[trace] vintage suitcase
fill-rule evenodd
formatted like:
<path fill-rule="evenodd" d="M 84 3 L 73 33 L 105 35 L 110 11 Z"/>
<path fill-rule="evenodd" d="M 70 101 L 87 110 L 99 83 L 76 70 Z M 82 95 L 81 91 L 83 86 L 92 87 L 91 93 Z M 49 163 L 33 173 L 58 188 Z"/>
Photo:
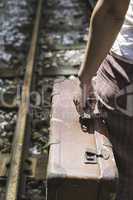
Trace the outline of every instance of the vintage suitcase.
<path fill-rule="evenodd" d="M 77 80 L 56 80 L 54 87 L 52 102 L 51 124 L 50 131 L 50 142 L 49 157 L 47 173 L 47 200 L 110 200 L 114 200 L 118 177 L 117 169 L 111 145 L 108 138 L 107 134 L 107 130 L 105 126 L 99 119 L 93 121 L 91 129 L 87 132 L 83 132 L 83 131 L 79 122 L 79 116 L 77 112 L 73 103 L 73 98 L 74 94 L 77 89 Z"/>

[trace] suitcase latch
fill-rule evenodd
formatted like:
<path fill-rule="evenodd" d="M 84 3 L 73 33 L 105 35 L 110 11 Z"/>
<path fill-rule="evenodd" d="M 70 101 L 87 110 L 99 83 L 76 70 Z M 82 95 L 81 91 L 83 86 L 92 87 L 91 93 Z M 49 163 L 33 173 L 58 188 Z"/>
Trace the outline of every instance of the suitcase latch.
<path fill-rule="evenodd" d="M 104 158 L 102 159 L 107 160 L 111 157 L 110 156 L 109 152 L 104 149 L 101 150 L 101 153 L 98 154 L 96 151 L 97 150 L 91 149 L 87 149 L 85 153 L 85 164 L 97 164 L 98 162 L 98 158 Z"/>
<path fill-rule="evenodd" d="M 93 149 L 87 149 L 85 153 L 85 164 L 97 164 L 97 154 L 95 150 Z"/>

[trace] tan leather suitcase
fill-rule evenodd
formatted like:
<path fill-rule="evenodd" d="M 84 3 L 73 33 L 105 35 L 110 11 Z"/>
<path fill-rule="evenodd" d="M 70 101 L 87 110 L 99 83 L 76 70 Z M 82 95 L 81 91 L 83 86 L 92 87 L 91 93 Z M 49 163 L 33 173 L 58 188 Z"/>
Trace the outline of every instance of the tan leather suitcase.
<path fill-rule="evenodd" d="M 77 112 L 73 103 L 73 98 L 74 94 L 77 89 L 77 80 L 56 80 L 54 87 L 52 102 L 51 124 L 50 133 L 50 142 L 49 157 L 47 173 L 47 200 L 114 200 L 118 177 L 117 169 L 114 157 L 112 150 L 112 146 L 108 138 L 107 131 L 105 126 L 100 119 L 96 119 L 91 125 L 91 129 L 87 132 L 83 132 L 83 131 L 79 122 L 79 116 Z"/>

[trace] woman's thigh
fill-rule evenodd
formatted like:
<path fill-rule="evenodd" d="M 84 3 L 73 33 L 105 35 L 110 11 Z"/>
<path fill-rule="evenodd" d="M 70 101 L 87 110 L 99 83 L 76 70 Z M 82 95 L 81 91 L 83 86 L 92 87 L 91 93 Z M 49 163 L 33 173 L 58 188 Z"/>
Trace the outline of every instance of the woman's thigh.
<path fill-rule="evenodd" d="M 115 156 L 118 169 L 119 173 L 119 181 L 118 196 L 118 200 L 133 200 L 133 118 L 130 118 L 118 112 L 110 111 L 108 109 L 107 114 L 107 122 L 109 133 L 110 138 L 112 143 Z"/>

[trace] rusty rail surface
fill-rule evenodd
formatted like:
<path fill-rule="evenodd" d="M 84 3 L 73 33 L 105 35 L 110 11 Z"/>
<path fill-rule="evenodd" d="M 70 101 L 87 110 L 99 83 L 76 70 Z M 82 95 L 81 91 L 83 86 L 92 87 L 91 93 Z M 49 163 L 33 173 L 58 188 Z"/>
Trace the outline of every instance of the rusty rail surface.
<path fill-rule="evenodd" d="M 31 43 L 30 49 L 28 55 L 25 75 L 23 88 L 22 93 L 22 97 L 18 113 L 18 118 L 14 137 L 13 142 L 11 156 L 11 160 L 10 165 L 9 174 L 7 182 L 6 195 L 5 199 L 8 200 L 17 200 L 17 198 L 19 187 L 19 183 L 21 175 L 21 166 L 22 162 L 23 152 L 24 143 L 26 135 L 26 129 L 30 103 L 29 104 L 30 96 L 31 84 L 32 82 L 33 70 L 35 59 L 37 44 L 39 29 L 40 21 L 41 17 L 43 0 L 39 0 L 37 10 L 35 22 Z"/>

